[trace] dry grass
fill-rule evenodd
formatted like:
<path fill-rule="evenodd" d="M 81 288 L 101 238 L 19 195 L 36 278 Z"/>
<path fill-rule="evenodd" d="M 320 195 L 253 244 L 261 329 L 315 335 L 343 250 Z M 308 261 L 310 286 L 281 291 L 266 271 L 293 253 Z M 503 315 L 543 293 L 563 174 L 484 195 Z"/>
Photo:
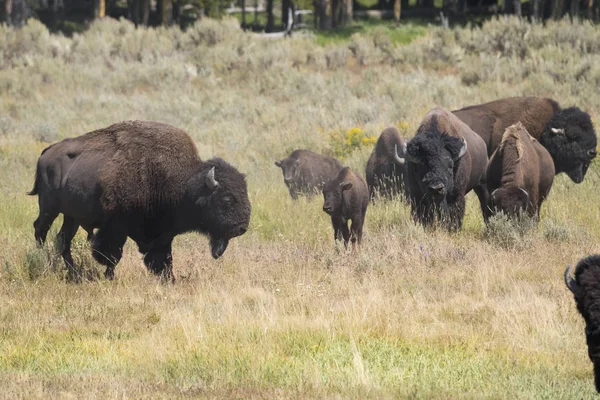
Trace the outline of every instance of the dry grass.
<path fill-rule="evenodd" d="M 358 127 L 369 134 L 396 123 L 409 137 L 427 110 L 439 104 L 451 109 L 504 96 L 527 94 L 547 96 L 588 109 L 596 122 L 600 101 L 596 91 L 600 66 L 599 29 L 587 24 L 551 23 L 545 28 L 511 20 L 486 24 L 481 30 L 434 31 L 406 46 L 396 47 L 378 33 L 322 48 L 309 38 L 267 42 L 240 33 L 232 23 L 206 21 L 184 34 L 175 30 L 136 30 L 126 22 L 105 21 L 73 39 L 51 36 L 35 22 L 17 33 L 0 27 L 0 151 L 0 386 L 2 398 L 327 398 L 587 398 L 593 396 L 592 367 L 587 358 L 583 324 L 562 281 L 563 267 L 598 249 L 600 209 L 597 202 L 600 166 L 595 162 L 583 184 L 577 185 L 559 175 L 537 228 L 516 227 L 499 220 L 485 232 L 475 197 L 469 194 L 464 230 L 455 234 L 424 230 L 412 223 L 407 206 L 399 202 L 380 203 L 368 209 L 364 247 L 356 255 L 334 244 L 328 218 L 321 210 L 322 200 L 292 202 L 273 161 L 299 146 L 334 154 L 330 133 Z M 147 274 L 133 246 L 128 246 L 114 282 L 98 280 L 78 285 L 64 283 L 61 263 L 50 243 L 46 249 L 35 249 L 32 225 L 38 205 L 24 194 L 32 185 L 35 162 L 45 144 L 102 127 L 122 119 L 162 120 L 187 130 L 197 142 L 202 157 L 222 156 L 248 174 L 253 213 L 249 233 L 233 241 L 222 260 L 212 261 L 206 239 L 191 234 L 176 238 L 174 256 L 177 285 L 163 285 Z M 370 150 L 368 141 L 344 157 L 344 163 L 362 173 Z M 95 269 L 82 233 L 75 241 L 75 258 L 89 269 Z M 511 50 L 511 42 L 520 31 L 527 45 Z"/>

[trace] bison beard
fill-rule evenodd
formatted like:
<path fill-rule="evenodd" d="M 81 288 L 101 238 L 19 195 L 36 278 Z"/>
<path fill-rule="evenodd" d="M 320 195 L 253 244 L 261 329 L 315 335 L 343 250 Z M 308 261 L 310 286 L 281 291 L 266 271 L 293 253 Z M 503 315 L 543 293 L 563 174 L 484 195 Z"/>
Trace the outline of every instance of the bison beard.
<path fill-rule="evenodd" d="M 224 253 L 228 245 L 229 241 L 228 239 L 221 237 L 212 237 L 211 235 L 210 242 L 212 256 L 215 260 L 221 257 Z"/>

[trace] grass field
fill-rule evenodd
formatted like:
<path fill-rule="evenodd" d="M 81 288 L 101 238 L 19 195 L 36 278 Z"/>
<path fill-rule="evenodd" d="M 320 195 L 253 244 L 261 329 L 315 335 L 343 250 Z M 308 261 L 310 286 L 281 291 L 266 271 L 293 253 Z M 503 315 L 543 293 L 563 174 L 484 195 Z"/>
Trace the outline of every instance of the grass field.
<path fill-rule="evenodd" d="M 297 147 L 340 156 L 344 163 L 362 174 L 375 137 L 387 125 L 396 124 L 405 136 L 412 136 L 422 117 L 432 106 L 455 108 L 512 95 L 552 96 L 565 106 L 576 105 L 590 112 L 597 130 L 600 105 L 600 29 L 594 25 L 551 21 L 544 27 L 512 19 L 488 22 L 480 29 L 432 30 L 402 46 L 381 30 L 352 35 L 348 40 L 321 45 L 308 37 L 269 42 L 241 32 L 234 21 L 204 21 L 185 33 L 175 30 L 136 30 L 129 23 L 104 20 L 72 39 L 51 35 L 35 21 L 18 32 L 0 26 L 0 310 L 0 398 L 283 398 L 578 399 L 594 397 L 592 367 L 587 356 L 583 323 L 561 278 L 564 266 L 600 249 L 599 163 L 595 162 L 580 186 L 558 175 L 537 227 L 521 230 L 500 219 L 486 232 L 474 194 L 469 194 L 464 229 L 456 234 L 426 230 L 412 223 L 407 206 L 399 201 L 381 202 L 368 208 L 363 249 L 355 254 L 335 245 L 329 220 L 321 210 L 322 199 L 291 201 L 275 162 Z M 35 249 L 32 224 L 37 214 L 37 199 L 24 195 L 32 186 L 36 160 L 45 145 L 126 119 L 154 119 L 185 129 L 196 140 L 202 158 L 221 156 L 247 174 L 252 208 L 251 228 L 245 235 L 232 241 L 222 260 L 211 259 L 207 239 L 193 234 L 177 237 L 174 250 L 175 285 L 164 285 L 146 272 L 136 248 L 129 243 L 113 282 L 99 279 L 77 285 L 65 283 L 63 265 L 51 243 L 42 250 Z M 74 258 L 92 272 L 98 270 L 92 260 L 82 231 L 75 239 Z"/>

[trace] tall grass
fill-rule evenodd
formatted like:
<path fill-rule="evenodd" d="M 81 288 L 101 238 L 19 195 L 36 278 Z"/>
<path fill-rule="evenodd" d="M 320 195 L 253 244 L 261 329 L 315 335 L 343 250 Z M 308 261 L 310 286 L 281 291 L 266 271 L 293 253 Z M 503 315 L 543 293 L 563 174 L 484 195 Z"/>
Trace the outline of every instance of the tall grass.
<path fill-rule="evenodd" d="M 476 199 L 470 193 L 462 232 L 428 231 L 413 223 L 407 205 L 397 200 L 368 207 L 363 249 L 355 254 L 335 245 L 330 222 L 321 210 L 322 199 L 292 201 L 273 162 L 299 147 L 344 157 L 343 162 L 362 174 L 373 143 L 339 147 L 331 132 L 377 132 L 395 123 L 410 137 L 427 111 L 437 105 L 451 109 L 515 94 L 555 97 L 564 106 L 577 105 L 589 111 L 598 130 L 600 30 L 589 23 L 551 22 L 542 27 L 511 18 L 488 22 L 482 28 L 449 30 L 434 29 L 407 45 L 399 45 L 382 31 L 355 34 L 351 39 L 322 46 L 310 37 L 268 41 L 242 32 L 234 21 L 203 21 L 184 33 L 175 29 L 136 29 L 126 21 L 103 20 L 71 38 L 52 35 L 35 20 L 19 31 L 0 27 L 0 372 L 2 398 L 185 398 L 587 398 L 593 395 L 592 367 L 587 358 L 583 326 L 561 277 L 564 266 L 598 249 L 600 210 L 597 199 L 600 165 L 593 163 L 584 183 L 577 185 L 564 176 L 558 176 L 537 227 L 510 226 L 499 219 L 491 231 L 485 230 Z M 177 285 L 164 285 L 146 272 L 134 246 L 128 245 L 113 282 L 97 279 L 78 285 L 64 283 L 62 263 L 51 242 L 45 249 L 35 249 L 32 224 L 37 212 L 36 199 L 24 195 L 32 186 L 36 160 L 45 145 L 126 119 L 155 119 L 186 129 L 195 140 L 203 158 L 222 156 L 247 174 L 253 210 L 250 231 L 233 241 L 222 260 L 211 259 L 206 239 L 192 234 L 176 238 L 173 256 Z M 83 232 L 75 238 L 74 256 L 86 269 L 95 270 Z"/>

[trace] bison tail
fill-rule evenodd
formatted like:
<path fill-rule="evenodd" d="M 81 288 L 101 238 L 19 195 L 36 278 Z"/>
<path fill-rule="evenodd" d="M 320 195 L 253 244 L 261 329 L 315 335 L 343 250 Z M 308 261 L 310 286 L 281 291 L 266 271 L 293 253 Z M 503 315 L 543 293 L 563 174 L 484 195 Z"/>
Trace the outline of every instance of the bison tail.
<path fill-rule="evenodd" d="M 31 196 L 38 195 L 38 171 L 36 170 L 34 185 L 31 191 L 27 192 L 26 194 Z"/>

